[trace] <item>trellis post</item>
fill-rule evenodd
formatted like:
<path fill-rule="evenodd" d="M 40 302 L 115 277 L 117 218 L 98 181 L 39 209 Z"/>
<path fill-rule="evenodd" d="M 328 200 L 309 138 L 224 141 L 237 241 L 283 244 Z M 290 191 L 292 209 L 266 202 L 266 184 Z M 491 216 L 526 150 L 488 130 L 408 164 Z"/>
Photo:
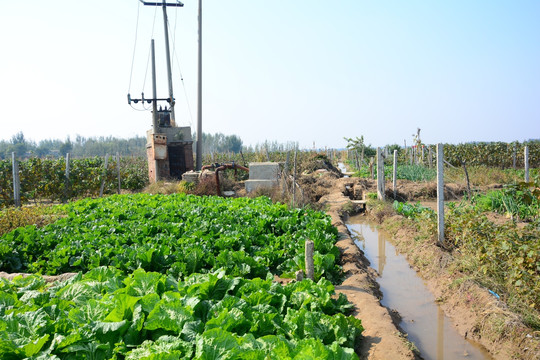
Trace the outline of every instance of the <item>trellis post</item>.
<path fill-rule="evenodd" d="M 107 153 L 105 156 L 104 168 L 102 174 L 102 179 L 101 183 L 99 196 L 102 197 L 103 195 L 104 187 L 106 179 L 107 174 L 108 162 L 109 155 Z"/>
<path fill-rule="evenodd" d="M 12 152 L 12 161 L 13 179 L 14 201 L 16 207 L 21 207 L 20 185 L 19 166 L 18 162 L 15 155 L 15 152 Z"/>
<path fill-rule="evenodd" d="M 529 148 L 530 147 L 526 146 L 524 148 L 524 158 L 525 176 L 525 182 L 528 183 L 529 181 Z"/>
<path fill-rule="evenodd" d="M 305 245 L 305 258 L 306 274 L 306 278 L 313 280 L 314 280 L 314 242 L 310 240 L 306 240 Z"/>
<path fill-rule="evenodd" d="M 117 171 L 118 187 L 118 194 L 122 193 L 121 192 L 121 182 L 120 165 L 120 156 L 118 151 L 116 154 L 117 167 Z"/>
<path fill-rule="evenodd" d="M 385 200 L 385 190 L 384 169 L 384 165 L 383 154 L 382 150 L 379 146 L 377 149 L 377 196 L 379 200 Z"/>
<path fill-rule="evenodd" d="M 65 192 L 64 190 L 65 203 L 70 196 L 70 153 L 66 153 L 65 162 L 66 163 L 65 168 Z"/>
<path fill-rule="evenodd" d="M 444 178 L 443 161 L 444 157 L 443 152 L 443 144 L 439 143 L 436 148 L 437 160 L 437 203 L 438 233 L 438 242 L 441 246 L 444 242 Z"/>
<path fill-rule="evenodd" d="M 394 150 L 393 157 L 393 193 L 394 199 L 396 199 L 397 189 L 397 150 Z"/>

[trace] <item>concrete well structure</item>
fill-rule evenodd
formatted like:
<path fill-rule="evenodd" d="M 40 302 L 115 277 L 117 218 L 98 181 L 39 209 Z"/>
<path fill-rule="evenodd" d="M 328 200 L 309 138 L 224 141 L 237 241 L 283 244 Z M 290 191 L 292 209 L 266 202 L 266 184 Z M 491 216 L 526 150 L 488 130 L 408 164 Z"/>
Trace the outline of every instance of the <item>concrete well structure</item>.
<path fill-rule="evenodd" d="M 249 163 L 249 179 L 245 183 L 246 190 L 248 193 L 258 189 L 263 188 L 267 189 L 277 187 L 279 184 L 279 180 L 280 168 L 278 163 L 270 162 L 262 162 L 260 163 Z"/>

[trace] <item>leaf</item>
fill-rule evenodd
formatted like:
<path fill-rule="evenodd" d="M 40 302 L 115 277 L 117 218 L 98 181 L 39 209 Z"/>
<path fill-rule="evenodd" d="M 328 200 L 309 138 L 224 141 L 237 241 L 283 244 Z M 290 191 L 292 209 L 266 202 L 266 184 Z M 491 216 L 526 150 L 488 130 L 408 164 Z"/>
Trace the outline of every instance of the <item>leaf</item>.
<path fill-rule="evenodd" d="M 195 320 L 193 317 L 192 312 L 183 305 L 180 301 L 166 302 L 161 300 L 149 314 L 144 326 L 145 329 L 150 330 L 162 329 L 173 332 L 176 334 L 180 334 L 186 322 Z"/>
<path fill-rule="evenodd" d="M 241 310 L 234 308 L 229 310 L 224 308 L 216 317 L 210 319 L 206 322 L 205 329 L 208 330 L 218 328 L 237 334 L 242 335 L 249 331 L 251 324 L 246 318 L 245 314 Z"/>
<path fill-rule="evenodd" d="M 202 360 L 233 359 L 238 347 L 238 343 L 235 337 L 230 333 L 221 329 L 217 328 L 206 331 L 201 335 L 199 337 L 196 344 L 196 358 Z"/>
<path fill-rule="evenodd" d="M 132 320 L 133 312 L 135 305 L 142 298 L 133 296 L 126 294 L 116 294 L 113 299 L 114 299 L 115 307 L 104 320 L 111 322 L 118 322 L 124 320 Z"/>
<path fill-rule="evenodd" d="M 145 341 L 137 348 L 128 353 L 125 360 L 168 360 L 187 359 L 192 357 L 193 351 L 193 346 L 179 338 L 171 336 L 162 336 L 156 342 L 149 340 Z"/>
<path fill-rule="evenodd" d="M 166 291 L 166 283 L 167 281 L 165 276 L 159 273 L 153 272 L 146 272 L 142 269 L 136 269 L 133 273 L 129 278 L 125 280 L 126 286 L 126 291 L 129 295 L 136 296 L 143 296 L 147 295 L 151 293 L 155 293 L 159 295 Z"/>

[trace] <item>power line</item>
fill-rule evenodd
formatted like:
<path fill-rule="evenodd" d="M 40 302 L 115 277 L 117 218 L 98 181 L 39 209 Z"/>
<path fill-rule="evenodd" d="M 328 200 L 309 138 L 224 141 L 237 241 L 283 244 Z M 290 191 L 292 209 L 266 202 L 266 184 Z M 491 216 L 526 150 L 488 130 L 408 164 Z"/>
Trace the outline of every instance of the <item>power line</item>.
<path fill-rule="evenodd" d="M 128 89 L 128 93 L 130 93 L 131 87 L 132 79 L 134 64 L 136 49 L 138 34 L 139 18 L 140 2 L 138 2 L 137 15 L 136 25 L 135 34 L 135 38 L 133 51 L 131 68 L 130 75 L 129 85 Z"/>

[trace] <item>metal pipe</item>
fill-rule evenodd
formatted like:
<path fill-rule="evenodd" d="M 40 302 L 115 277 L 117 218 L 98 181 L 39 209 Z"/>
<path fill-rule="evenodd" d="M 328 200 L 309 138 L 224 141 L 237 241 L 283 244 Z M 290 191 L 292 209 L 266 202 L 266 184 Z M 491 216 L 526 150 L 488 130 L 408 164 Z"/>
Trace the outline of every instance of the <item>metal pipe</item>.
<path fill-rule="evenodd" d="M 215 168 L 216 184 L 217 195 L 222 196 L 220 187 L 219 176 L 219 172 L 228 169 L 233 169 L 236 171 L 238 169 L 245 171 L 249 173 L 249 168 L 240 165 L 234 164 L 222 164 L 216 168 L 215 167 L 216 164 L 212 165 L 206 165 L 202 167 L 202 170 L 210 169 L 211 168 Z"/>

